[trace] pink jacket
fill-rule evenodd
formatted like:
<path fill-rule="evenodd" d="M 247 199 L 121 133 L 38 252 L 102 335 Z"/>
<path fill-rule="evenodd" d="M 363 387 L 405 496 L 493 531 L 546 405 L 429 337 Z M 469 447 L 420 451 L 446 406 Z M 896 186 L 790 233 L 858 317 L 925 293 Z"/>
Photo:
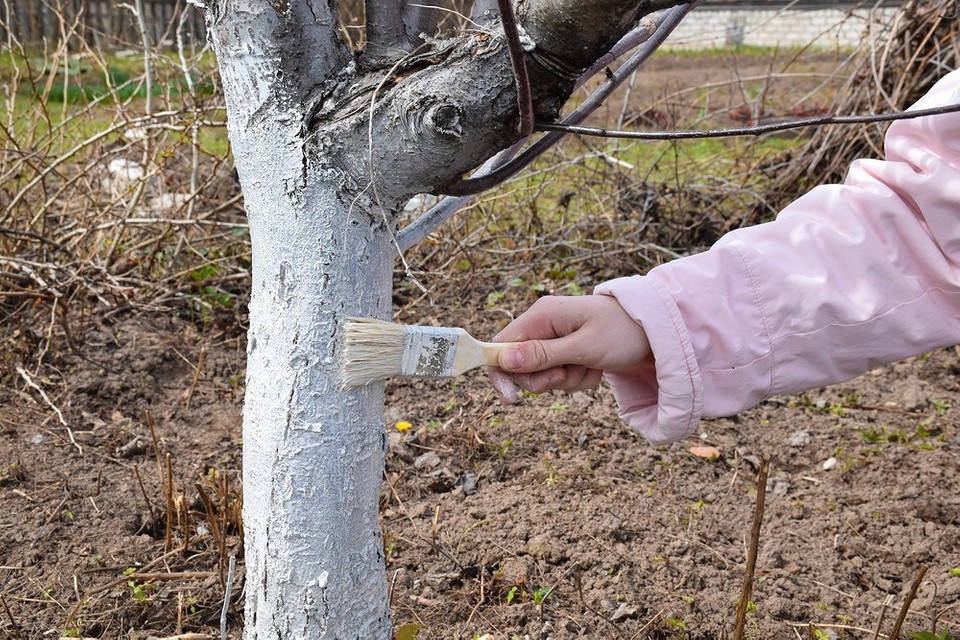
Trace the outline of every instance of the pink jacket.
<path fill-rule="evenodd" d="M 850 379 L 876 366 L 960 342 L 960 112 L 892 123 L 885 138 L 885 160 L 854 161 L 843 184 L 817 187 L 785 208 L 774 222 L 730 232 L 706 252 L 661 265 L 647 274 L 605 282 L 596 293 L 613 296 L 645 329 L 655 356 L 656 372 L 637 377 L 607 374 L 624 419 L 656 446 L 693 434 L 701 417 L 732 415 L 773 395 L 788 394 Z M 942 79 L 914 108 L 931 108 L 960 102 L 960 70 Z"/>

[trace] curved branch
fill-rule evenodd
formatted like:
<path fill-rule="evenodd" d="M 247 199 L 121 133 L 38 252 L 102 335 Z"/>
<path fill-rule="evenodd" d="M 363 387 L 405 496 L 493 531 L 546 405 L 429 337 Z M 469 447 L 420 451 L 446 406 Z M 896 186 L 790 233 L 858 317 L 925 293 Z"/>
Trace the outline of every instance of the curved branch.
<path fill-rule="evenodd" d="M 643 140 L 676 140 L 731 137 L 742 136 L 757 136 L 769 133 L 814 126 L 866 124 L 897 121 L 960 112 L 960 104 L 912 111 L 840 116 L 832 115 L 797 119 L 752 126 L 715 129 L 667 131 L 629 131 L 561 124 L 538 124 L 536 128 L 540 131 L 569 133 L 588 136 Z"/>
<path fill-rule="evenodd" d="M 520 121 L 518 130 L 521 136 L 528 137 L 534 130 L 535 119 L 533 101 L 528 72 L 524 57 L 525 53 L 520 38 L 515 16 L 509 0 L 498 0 L 498 7 L 511 59 L 515 80 Z"/>
<path fill-rule="evenodd" d="M 464 196 L 452 196 L 446 197 L 414 221 L 398 232 L 396 238 L 397 244 L 401 252 L 405 251 L 422 241 L 431 233 L 475 199 L 474 194 Z M 500 152 L 481 166 L 476 172 L 482 174 L 488 172 L 510 160 L 525 143 L 521 140 L 510 147 Z"/>
<path fill-rule="evenodd" d="M 576 109 L 562 121 L 562 125 L 577 125 L 600 106 L 613 91 L 653 54 L 682 20 L 700 2 L 695 2 L 675 7 L 658 16 L 656 30 L 649 39 Z M 462 180 L 449 186 L 438 188 L 435 192 L 455 196 L 473 195 L 491 188 L 518 173 L 560 140 L 566 133 L 562 131 L 550 131 L 540 138 L 515 158 L 481 176 Z"/>

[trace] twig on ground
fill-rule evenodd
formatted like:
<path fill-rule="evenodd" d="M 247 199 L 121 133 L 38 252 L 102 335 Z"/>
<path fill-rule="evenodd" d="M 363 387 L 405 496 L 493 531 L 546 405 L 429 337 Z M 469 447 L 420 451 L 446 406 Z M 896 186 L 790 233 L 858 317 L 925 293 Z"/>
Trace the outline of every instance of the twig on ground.
<path fill-rule="evenodd" d="M 927 565 L 921 565 L 901 609 L 892 631 L 889 637 L 893 640 L 897 639 L 908 614 L 911 605 L 922 583 L 924 577 L 928 569 Z"/>
<path fill-rule="evenodd" d="M 893 602 L 893 595 L 888 595 L 882 603 L 878 621 L 871 640 L 877 640 L 879 639 L 886 612 Z"/>
<path fill-rule="evenodd" d="M 236 555 L 231 555 L 229 559 L 229 563 L 226 581 L 224 588 L 224 599 L 220 616 L 220 628 L 221 640 L 227 640 L 227 616 L 230 606 L 233 582 L 236 568 Z"/>
<path fill-rule="evenodd" d="M 150 514 L 151 521 L 153 521 L 156 517 L 155 511 L 146 491 L 137 465 L 133 465 L 133 470 L 139 486 L 141 493 L 144 498 Z"/>
<path fill-rule="evenodd" d="M 747 555 L 743 585 L 739 602 L 737 608 L 733 636 L 733 640 L 742 640 L 744 636 L 747 610 L 751 596 L 758 552 L 760 533 L 764 513 L 766 488 L 770 462 L 769 457 L 765 456 L 761 462 L 757 483 L 757 496 L 751 533 Z"/>
<path fill-rule="evenodd" d="M 77 449 L 82 456 L 83 454 L 83 449 L 76 441 L 72 430 L 66 421 L 61 410 L 53 403 L 42 388 L 34 382 L 27 372 L 20 365 L 15 368 L 19 374 L 24 380 L 28 386 L 35 390 L 49 407 L 55 412 L 60 423 L 66 430 L 70 441 Z"/>
<path fill-rule="evenodd" d="M 19 628 L 5 599 L 3 595 L 4 594 L 0 594 L 0 603 L 10 623 L 12 631 L 16 632 Z"/>

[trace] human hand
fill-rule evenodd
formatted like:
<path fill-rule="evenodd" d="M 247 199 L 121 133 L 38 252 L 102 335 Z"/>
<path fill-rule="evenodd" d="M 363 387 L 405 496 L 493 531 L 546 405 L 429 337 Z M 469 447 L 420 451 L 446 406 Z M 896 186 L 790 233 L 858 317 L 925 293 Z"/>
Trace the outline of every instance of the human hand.
<path fill-rule="evenodd" d="M 571 391 L 589 389 L 599 384 L 603 372 L 629 373 L 649 368 L 653 357 L 646 335 L 640 324 L 625 312 L 615 298 L 605 295 L 541 297 L 524 313 L 512 322 L 495 337 L 493 341 L 516 343 L 500 352 L 497 367 L 488 369 L 491 383 L 504 402 L 510 405 L 517 400 L 517 387 L 540 394 L 552 389 Z"/>

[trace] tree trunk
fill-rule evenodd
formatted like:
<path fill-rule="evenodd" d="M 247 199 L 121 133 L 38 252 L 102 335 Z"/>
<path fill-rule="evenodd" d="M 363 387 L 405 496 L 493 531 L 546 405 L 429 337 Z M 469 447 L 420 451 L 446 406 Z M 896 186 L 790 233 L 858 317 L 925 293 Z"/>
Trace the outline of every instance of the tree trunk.
<path fill-rule="evenodd" d="M 245 638 L 388 639 L 391 631 L 378 505 L 386 445 L 382 383 L 351 391 L 340 390 L 340 325 L 346 316 L 390 317 L 396 214 L 410 196 L 443 187 L 518 139 L 517 96 L 510 59 L 503 37 L 478 31 L 440 42 L 387 68 L 363 68 L 375 59 L 353 56 L 337 35 L 336 0 L 191 0 L 203 7 L 220 67 L 228 114 L 229 134 L 250 224 L 253 264 L 244 424 L 243 470 L 246 571 Z M 563 41 L 567 32 L 549 28 L 558 7 L 591 6 L 592 0 L 528 0 L 528 12 L 545 39 L 553 38 L 545 67 L 536 55 L 528 56 L 537 118 L 553 119 L 573 87 L 574 77 L 550 69 L 585 69 L 632 24 L 642 0 L 604 0 L 604 10 L 629 14 L 584 47 Z M 387 46 L 397 42 L 395 2 L 371 18 Z M 596 11 L 580 14 L 598 20 Z"/>
<path fill-rule="evenodd" d="M 331 44 L 313 49 L 311 60 L 297 61 L 297 47 L 311 48 L 295 17 L 277 12 L 263 1 L 207 7 L 227 102 L 231 143 L 245 198 L 253 249 L 243 454 L 246 593 L 245 638 L 389 638 L 390 629 L 382 541 L 377 519 L 385 449 L 382 384 L 345 392 L 339 390 L 338 327 L 344 315 L 390 316 L 393 258 L 390 235 L 382 216 L 371 214 L 369 205 L 351 207 L 352 197 L 343 197 L 343 176 L 306 163 L 304 126 L 310 82 L 301 69 L 297 78 L 290 77 L 294 61 L 327 76 L 349 64 L 350 57 Z"/>

